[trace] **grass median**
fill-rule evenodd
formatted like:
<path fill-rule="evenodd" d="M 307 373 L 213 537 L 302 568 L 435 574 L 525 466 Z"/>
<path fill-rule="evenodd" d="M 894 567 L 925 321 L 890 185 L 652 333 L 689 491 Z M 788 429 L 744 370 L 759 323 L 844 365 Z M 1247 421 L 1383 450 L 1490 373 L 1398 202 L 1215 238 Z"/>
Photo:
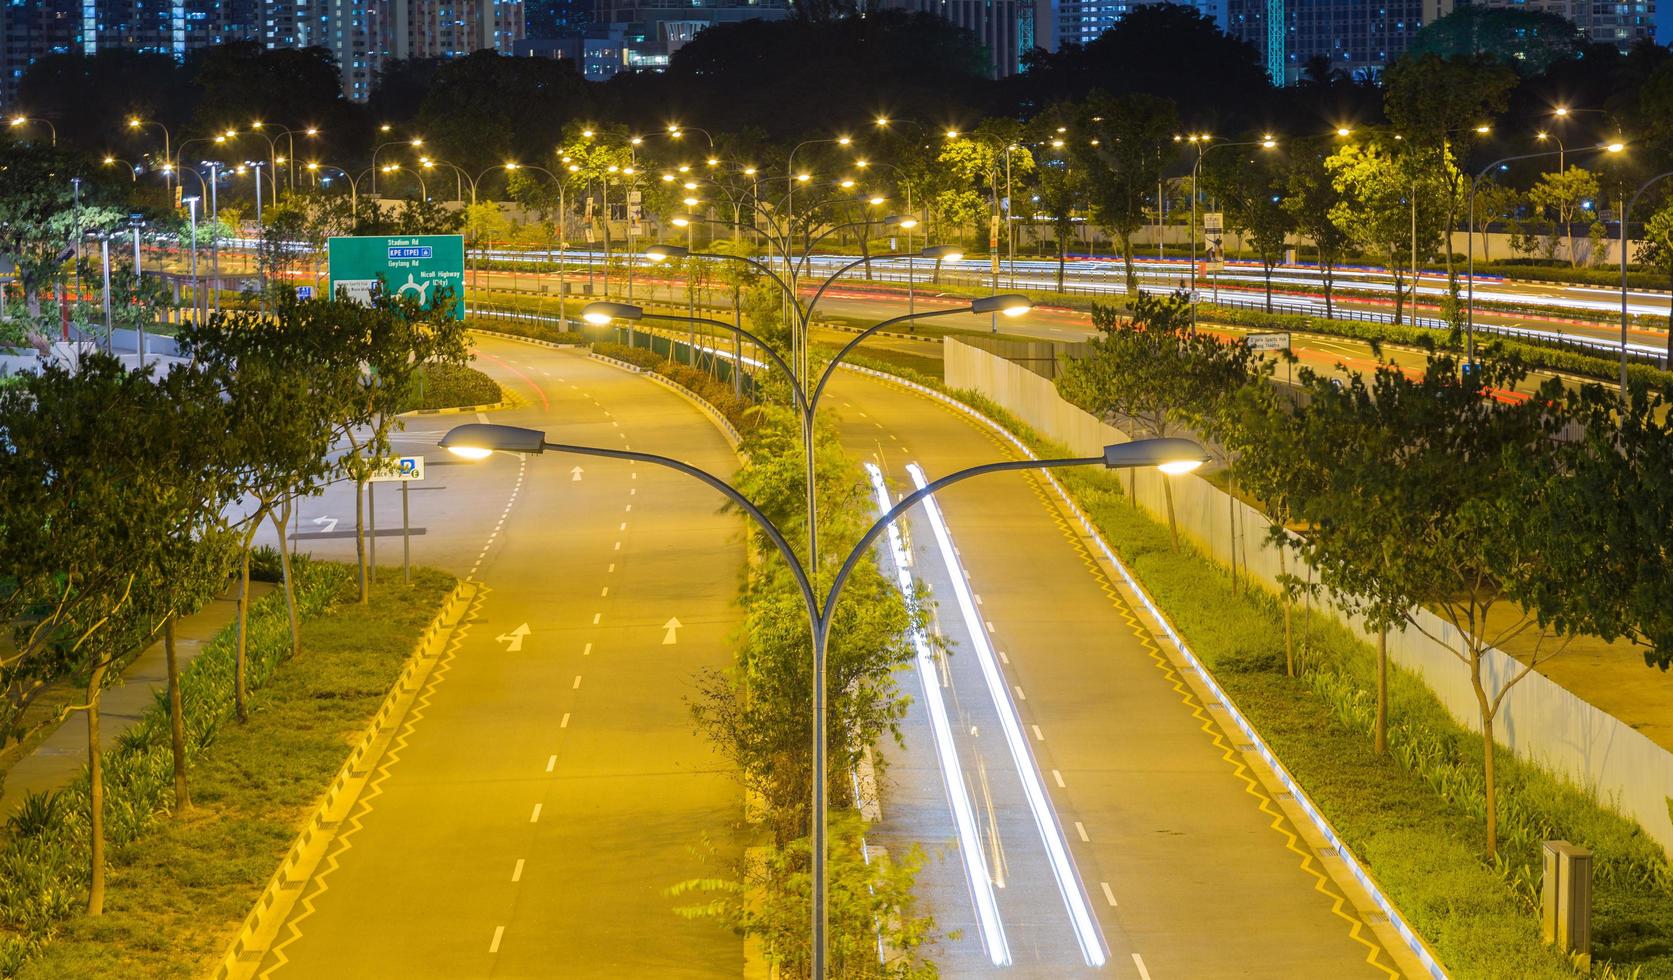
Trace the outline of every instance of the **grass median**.
<path fill-rule="evenodd" d="M 392 573 L 381 578 L 366 607 L 353 601 L 349 575 L 338 576 L 336 602 L 303 622 L 300 655 L 282 663 L 252 696 L 249 723 L 223 722 L 198 754 L 190 773 L 192 808 L 176 818 L 164 817 L 133 839 L 112 847 L 106 913 L 96 918 L 78 914 L 62 921 L 42 949 L 13 975 L 22 978 L 182 978 L 208 976 L 349 752 L 350 745 L 376 712 L 425 626 L 432 620 L 456 580 L 443 572 L 418 568 L 409 589 Z M 256 605 L 253 619 L 268 602 L 282 618 L 283 596 L 276 592 Z"/>

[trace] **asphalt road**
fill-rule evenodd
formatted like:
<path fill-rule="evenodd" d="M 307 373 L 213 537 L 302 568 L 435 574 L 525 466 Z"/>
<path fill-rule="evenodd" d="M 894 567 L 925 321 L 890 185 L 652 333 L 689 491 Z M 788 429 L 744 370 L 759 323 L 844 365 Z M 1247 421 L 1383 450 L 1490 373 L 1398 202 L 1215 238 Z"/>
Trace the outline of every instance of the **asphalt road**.
<path fill-rule="evenodd" d="M 740 976 L 742 943 L 714 923 L 681 919 L 662 890 L 685 879 L 725 872 L 739 853 L 732 834 L 742 817 L 742 794 L 725 764 L 694 731 L 686 704 L 696 670 L 728 665 L 743 547 L 740 524 L 686 477 L 647 466 L 593 459 L 499 457 L 475 465 L 434 466 L 427 475 L 439 489 L 414 494 L 415 558 L 478 579 L 487 592 L 406 732 L 284 929 L 258 975 L 284 977 Z M 576 353 L 483 338 L 478 365 L 519 395 L 524 407 L 494 414 L 493 421 L 545 428 L 552 439 L 673 453 L 726 475 L 737 461 L 715 427 L 683 398 L 658 385 Z M 443 416 L 415 422 L 400 448 L 416 449 L 446 429 L 469 416 Z M 306 518 L 352 515 L 352 498 L 339 488 L 311 505 Z M 341 554 L 353 541 L 323 537 L 304 544 Z M 708 864 L 702 858 L 706 838 L 716 851 Z"/>
<path fill-rule="evenodd" d="M 946 782 L 925 739 L 927 698 L 919 697 L 909 720 L 907 749 L 892 759 L 878 839 L 894 850 L 918 841 L 939 858 L 925 869 L 923 892 L 943 931 L 962 930 L 939 951 L 950 975 L 1225 977 L 1387 977 L 1396 962 L 1352 912 L 1333 912 L 1335 884 L 1320 879 L 1318 861 L 1292 843 L 1288 822 L 1274 819 L 1266 792 L 1244 776 L 1231 739 L 1175 680 L 1154 640 L 1028 476 L 1009 474 L 979 478 L 939 494 L 949 550 L 920 509 L 908 524 L 914 574 L 935 591 L 937 629 L 954 645 L 938 676 L 990 873 L 1004 870 L 997 901 L 1013 967 L 995 969 L 947 811 Z M 895 498 L 912 487 L 907 464 L 919 463 L 929 480 L 963 467 L 1012 455 L 994 436 L 944 406 L 897 386 L 844 372 L 830 390 L 845 448 L 880 467 Z M 1052 827 L 1033 817 L 1022 785 L 1032 777 L 1043 787 L 1075 875 L 1073 888 L 1062 886 L 1043 859 Z M 1072 892 L 1086 902 L 1106 965 L 1101 973 L 1074 940 Z M 1031 777 L 996 719 L 1013 710 Z M 981 676 L 985 646 L 1003 680 L 997 692 Z M 969 603 L 960 603 L 952 582 L 957 563 L 968 573 Z"/>

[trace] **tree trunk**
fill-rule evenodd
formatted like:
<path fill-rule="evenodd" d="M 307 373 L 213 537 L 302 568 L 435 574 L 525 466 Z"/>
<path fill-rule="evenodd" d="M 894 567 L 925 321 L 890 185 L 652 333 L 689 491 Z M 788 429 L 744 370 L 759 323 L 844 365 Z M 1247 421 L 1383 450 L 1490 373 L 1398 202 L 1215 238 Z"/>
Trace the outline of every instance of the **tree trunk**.
<path fill-rule="evenodd" d="M 175 794 L 174 816 L 178 820 L 190 806 L 186 769 L 185 741 L 183 711 L 175 639 L 175 617 L 171 614 L 164 623 L 164 645 L 166 657 L 174 790 Z"/>
<path fill-rule="evenodd" d="M 1333 318 L 1333 290 L 1334 268 L 1333 264 L 1324 264 L 1324 293 L 1327 319 Z"/>
<path fill-rule="evenodd" d="M 1480 691 L 1479 678 L 1477 684 L 1481 718 L 1484 749 L 1484 769 L 1486 820 L 1487 854 L 1490 859 L 1496 857 L 1498 824 L 1495 764 L 1494 714 L 1488 706 L 1484 694 Z"/>
<path fill-rule="evenodd" d="M 287 541 L 288 524 L 292 508 L 292 499 L 287 497 L 281 510 L 270 514 L 270 518 L 277 532 L 279 553 L 281 558 L 282 576 L 291 636 L 291 655 L 296 656 L 300 651 L 300 624 L 292 573 L 291 556 Z"/>
<path fill-rule="evenodd" d="M 369 590 L 365 531 L 365 481 L 356 477 L 356 551 L 358 571 L 359 599 L 360 604 L 365 605 L 369 604 Z"/>
<path fill-rule="evenodd" d="M 1119 234 L 1124 264 L 1127 296 L 1136 296 L 1139 292 L 1138 282 L 1135 270 L 1130 232 L 1124 230 Z"/>
<path fill-rule="evenodd" d="M 1136 478 L 1137 468 L 1129 468 L 1129 492 L 1131 505 L 1134 509 L 1138 509 L 1138 503 L 1136 491 Z"/>
<path fill-rule="evenodd" d="M 1376 714 L 1374 730 L 1374 749 L 1377 755 L 1385 754 L 1387 747 L 1387 641 L 1388 631 L 1386 627 L 1379 631 L 1377 671 Z"/>
<path fill-rule="evenodd" d="M 1177 551 L 1179 546 L 1178 535 L 1171 485 L 1171 481 L 1167 475 L 1163 474 L 1162 479 L 1172 546 L 1173 550 Z"/>
<path fill-rule="evenodd" d="M 1399 325 L 1403 322 L 1404 280 L 1395 264 L 1395 260 L 1391 257 L 1390 266 L 1393 271 L 1394 281 L 1394 324 Z"/>
<path fill-rule="evenodd" d="M 1059 259 L 1056 280 L 1056 287 L 1058 292 L 1063 292 L 1064 284 L 1066 257 L 1066 235 L 1060 230 L 1058 235 Z"/>
<path fill-rule="evenodd" d="M 1284 622 L 1284 637 L 1286 668 L 1286 676 L 1294 678 L 1295 674 L 1292 621 L 1293 601 L 1290 588 L 1286 585 L 1281 592 Z M 1287 548 L 1280 543 L 1279 550 L 1281 565 L 1281 574 L 1287 576 Z"/>
<path fill-rule="evenodd" d="M 102 914 L 106 887 L 105 850 L 104 787 L 99 735 L 99 702 L 106 665 L 101 663 L 93 671 L 88 683 L 87 723 L 90 797 L 90 885 L 86 914 L 97 916 Z"/>
<path fill-rule="evenodd" d="M 1272 277 L 1273 265 L 1263 262 L 1265 295 L 1265 313 L 1272 314 Z"/>
<path fill-rule="evenodd" d="M 246 674 L 247 625 L 250 591 L 250 545 L 253 531 L 244 540 L 241 556 L 241 568 L 237 618 L 237 643 L 235 659 L 234 686 L 236 716 L 241 723 L 248 722 Z"/>

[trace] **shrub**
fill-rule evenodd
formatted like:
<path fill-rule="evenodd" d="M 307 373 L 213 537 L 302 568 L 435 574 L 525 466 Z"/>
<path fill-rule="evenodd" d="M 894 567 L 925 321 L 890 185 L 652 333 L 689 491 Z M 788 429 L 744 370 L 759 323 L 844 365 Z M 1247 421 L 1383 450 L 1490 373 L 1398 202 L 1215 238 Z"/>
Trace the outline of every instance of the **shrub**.
<path fill-rule="evenodd" d="M 466 366 L 434 363 L 425 365 L 419 370 L 413 390 L 402 410 L 434 409 L 496 404 L 502 400 L 503 394 L 498 383 L 482 372 Z"/>

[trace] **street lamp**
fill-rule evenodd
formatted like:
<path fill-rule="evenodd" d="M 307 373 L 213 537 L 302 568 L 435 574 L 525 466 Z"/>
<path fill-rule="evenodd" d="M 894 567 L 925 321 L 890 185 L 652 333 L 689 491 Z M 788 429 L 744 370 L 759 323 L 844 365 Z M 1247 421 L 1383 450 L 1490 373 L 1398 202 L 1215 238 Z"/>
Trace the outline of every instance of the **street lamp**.
<path fill-rule="evenodd" d="M 1212 136 L 1208 134 L 1194 134 L 1187 137 L 1175 136 L 1175 142 L 1185 141 L 1195 147 L 1197 154 L 1192 170 L 1191 201 L 1192 205 L 1191 226 L 1190 295 L 1191 327 L 1195 332 L 1197 319 L 1197 216 L 1200 166 L 1207 152 L 1219 148 L 1258 146 L 1264 149 L 1274 149 L 1278 141 L 1270 134 L 1263 134 L 1262 139 L 1256 140 L 1211 144 Z M 1346 129 L 1338 129 L 1339 135 L 1345 135 Z"/>
<path fill-rule="evenodd" d="M 1476 193 L 1480 182 L 1493 169 L 1502 165 L 1523 160 L 1543 158 L 1561 154 L 1562 150 L 1508 156 L 1491 162 L 1472 179 L 1468 198 L 1467 217 L 1467 276 L 1466 367 L 1473 372 L 1474 366 L 1473 320 L 1474 306 L 1473 250 Z M 1613 142 L 1588 148 L 1594 152 L 1621 153 L 1625 148 L 1623 143 Z M 1624 336 L 1623 332 L 1623 376 L 1624 372 Z M 1625 226 L 1623 221 L 1623 241 L 1625 233 Z M 1623 271 L 1625 258 L 1623 253 Z"/>
<path fill-rule="evenodd" d="M 47 126 L 50 134 L 50 146 L 56 147 L 56 130 L 54 125 L 48 120 L 36 117 L 28 117 L 21 115 L 15 115 L 10 118 L 8 122 L 9 127 L 14 128 L 23 127 L 30 123 L 39 123 Z"/>
<path fill-rule="evenodd" d="M 1673 176 L 1673 171 L 1659 174 L 1646 181 L 1636 190 L 1623 209 L 1620 222 L 1621 317 L 1621 331 L 1619 393 L 1622 405 L 1626 406 L 1628 395 L 1627 359 L 1629 327 L 1627 269 L 1628 259 L 1628 230 L 1631 210 L 1640 196 L 1656 183 Z M 1667 364 L 1673 367 L 1673 332 L 1669 333 L 1667 352 Z"/>
<path fill-rule="evenodd" d="M 845 582 L 866 556 L 876 538 L 919 502 L 946 487 L 977 476 L 1001 472 L 1097 465 L 1112 469 L 1156 466 L 1168 473 L 1187 473 L 1208 460 L 1205 451 L 1193 441 L 1176 438 L 1152 439 L 1107 446 L 1100 456 L 998 461 L 965 469 L 942 477 L 907 495 L 872 524 L 843 558 L 840 568 L 821 597 L 815 584 L 821 568 L 814 545 L 818 505 L 812 481 L 806 485 L 810 545 L 806 562 L 798 557 L 780 528 L 738 489 L 716 475 L 673 457 L 627 450 L 549 442 L 541 430 L 471 422 L 451 429 L 437 444 L 463 459 L 482 460 L 496 452 L 530 455 L 558 452 L 646 463 L 686 474 L 716 490 L 746 513 L 759 526 L 784 560 L 804 602 L 812 649 L 813 739 L 812 846 L 812 976 L 818 980 L 826 978 L 826 663 L 830 626 Z M 775 355 L 774 363 L 789 379 L 808 433 L 820 390 L 843 358 L 840 352 L 826 369 L 810 399 L 791 368 Z M 644 311 L 626 304 L 590 304 L 583 316 L 591 322 L 642 317 Z M 1027 303 L 1023 297 L 983 297 L 987 301 L 1005 301 L 1007 310 Z M 902 318 L 898 317 L 872 327 L 868 334 Z M 986 313 L 975 308 L 980 299 L 965 310 Z"/>
<path fill-rule="evenodd" d="M 118 163 L 122 163 L 129 174 L 131 179 L 131 183 L 137 183 L 137 177 L 140 169 L 125 159 L 115 157 L 107 154 L 102 160 L 102 165 L 109 166 Z"/>

